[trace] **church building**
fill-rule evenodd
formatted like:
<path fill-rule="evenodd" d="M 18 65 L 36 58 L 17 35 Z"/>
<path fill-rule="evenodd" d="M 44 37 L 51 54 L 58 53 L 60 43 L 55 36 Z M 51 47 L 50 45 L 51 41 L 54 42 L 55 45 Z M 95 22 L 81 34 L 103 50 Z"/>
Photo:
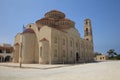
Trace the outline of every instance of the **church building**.
<path fill-rule="evenodd" d="M 91 20 L 89 19 L 85 19 L 84 22 L 84 38 L 81 38 L 80 34 L 76 28 L 75 27 L 75 22 L 71 20 L 66 18 L 66 15 L 62 12 L 56 10 L 52 10 L 52 11 L 47 12 L 42 19 L 37 20 L 35 23 L 28 24 L 25 28 L 23 32 L 19 33 L 15 36 L 14 46 L 13 61 L 13 62 L 17 63 L 21 61 L 23 63 L 28 63 L 47 64 L 56 64 L 61 63 L 59 64 L 68 63 L 68 64 L 75 63 L 79 63 L 92 62 L 94 59 L 94 51 L 93 38 L 92 31 Z"/>

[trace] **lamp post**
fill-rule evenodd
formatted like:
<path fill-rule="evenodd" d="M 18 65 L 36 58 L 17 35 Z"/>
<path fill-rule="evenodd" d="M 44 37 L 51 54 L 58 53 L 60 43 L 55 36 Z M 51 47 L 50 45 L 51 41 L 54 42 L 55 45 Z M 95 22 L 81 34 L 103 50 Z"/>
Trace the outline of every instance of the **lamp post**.
<path fill-rule="evenodd" d="M 23 32 L 21 34 L 21 43 L 20 56 L 20 68 L 22 68 L 22 54 L 23 42 Z M 23 30 L 24 32 L 25 28 L 23 24 Z"/>
<path fill-rule="evenodd" d="M 21 55 L 22 51 L 20 52 L 20 68 L 22 67 L 22 60 L 21 59 L 22 58 L 22 54 Z M 22 47 L 21 47 L 22 48 Z M 22 49 L 21 50 L 22 50 Z"/>
<path fill-rule="evenodd" d="M 21 43 L 20 56 L 20 68 L 22 68 L 22 54 L 23 42 L 23 32 L 21 34 Z M 25 28 L 23 24 L 23 30 L 24 32 Z"/>

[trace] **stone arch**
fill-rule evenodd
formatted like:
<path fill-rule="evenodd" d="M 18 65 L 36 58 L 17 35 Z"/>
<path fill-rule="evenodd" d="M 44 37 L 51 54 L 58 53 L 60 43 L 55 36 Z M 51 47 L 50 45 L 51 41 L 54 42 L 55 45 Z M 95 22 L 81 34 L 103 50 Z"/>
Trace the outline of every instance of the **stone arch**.
<path fill-rule="evenodd" d="M 0 55 L 0 62 L 4 62 L 4 57 Z"/>
<path fill-rule="evenodd" d="M 74 55 L 75 57 L 74 53 L 75 55 L 74 46 L 74 38 L 72 37 L 70 37 L 68 43 L 68 60 L 70 63 L 74 61 Z"/>
<path fill-rule="evenodd" d="M 56 34 L 54 37 L 54 43 L 57 44 L 58 44 L 59 35 Z"/>
<path fill-rule="evenodd" d="M 74 46 L 75 44 L 75 61 L 78 62 L 79 62 L 80 58 L 80 44 L 79 39 L 76 39 L 75 42 Z"/>
<path fill-rule="evenodd" d="M 67 44 L 68 40 L 68 39 L 66 35 L 63 35 L 62 38 L 62 43 L 64 46 L 67 46 L 68 42 Z M 64 44 L 65 41 L 65 45 Z"/>
<path fill-rule="evenodd" d="M 4 60 L 6 62 L 10 62 L 11 60 L 11 56 L 6 56 Z"/>
<path fill-rule="evenodd" d="M 48 41 L 45 37 L 40 40 L 39 41 L 39 63 L 49 63 L 49 59 L 50 60 L 49 57 L 50 57 L 49 54 L 49 39 Z M 46 51 L 46 49 L 47 49 L 47 50 Z M 51 62 L 52 61 L 50 61 L 50 62 Z"/>
<path fill-rule="evenodd" d="M 69 58 L 68 53 L 68 45 L 69 47 L 68 43 L 68 39 L 67 35 L 62 35 L 62 51 L 61 55 L 65 55 L 65 57 L 62 57 L 62 61 L 65 62 L 69 61 L 68 60 L 68 56 Z M 63 42 L 65 39 L 65 45 L 63 44 L 64 42 Z"/>

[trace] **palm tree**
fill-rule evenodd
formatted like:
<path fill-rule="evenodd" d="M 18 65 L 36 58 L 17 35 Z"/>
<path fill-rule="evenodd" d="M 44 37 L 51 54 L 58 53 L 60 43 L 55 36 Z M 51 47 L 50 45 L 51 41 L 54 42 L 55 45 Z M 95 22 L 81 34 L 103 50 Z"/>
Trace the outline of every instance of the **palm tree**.
<path fill-rule="evenodd" d="M 114 49 L 111 49 L 108 51 L 107 52 L 109 56 L 109 58 L 113 58 L 116 54 L 117 56 L 117 54 Z"/>

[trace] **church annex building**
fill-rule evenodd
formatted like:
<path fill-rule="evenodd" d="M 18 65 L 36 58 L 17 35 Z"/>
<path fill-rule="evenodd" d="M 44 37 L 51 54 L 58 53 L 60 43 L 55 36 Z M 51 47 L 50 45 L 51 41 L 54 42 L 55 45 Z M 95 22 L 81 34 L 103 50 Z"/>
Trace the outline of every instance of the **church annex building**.
<path fill-rule="evenodd" d="M 47 12 L 42 19 L 37 20 L 35 23 L 29 24 L 25 27 L 25 29 L 22 33 L 18 33 L 15 37 L 14 46 L 13 58 L 13 62 L 17 63 L 21 61 L 23 62 L 21 63 L 30 63 L 47 64 L 66 63 L 77 63 L 92 62 L 94 58 L 94 49 L 92 31 L 91 20 L 89 19 L 85 19 L 84 22 L 84 38 L 82 38 L 81 39 L 80 34 L 78 31 L 75 27 L 75 22 L 69 19 L 67 19 L 64 13 L 56 10 L 52 10 L 52 11 Z"/>

